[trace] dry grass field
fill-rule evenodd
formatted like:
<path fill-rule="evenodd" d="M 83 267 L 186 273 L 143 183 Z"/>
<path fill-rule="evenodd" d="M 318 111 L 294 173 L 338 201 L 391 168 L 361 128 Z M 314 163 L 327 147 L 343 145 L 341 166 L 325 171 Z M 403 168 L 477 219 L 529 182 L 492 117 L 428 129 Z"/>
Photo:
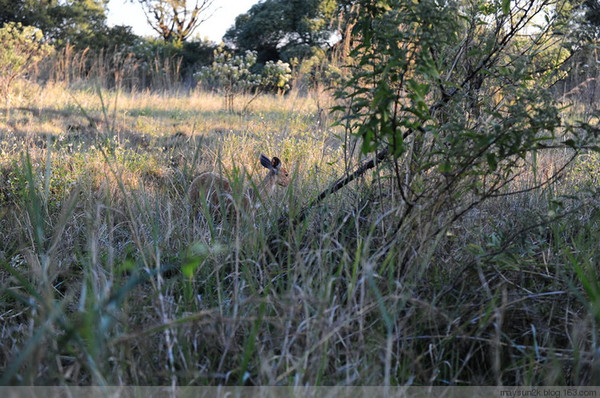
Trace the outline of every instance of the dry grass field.
<path fill-rule="evenodd" d="M 599 247 L 598 157 L 592 153 L 580 158 L 556 181 L 534 189 L 540 176 L 551 173 L 570 156 L 567 152 L 546 153 L 511 183 L 523 193 L 491 199 L 469 212 L 427 247 L 416 243 L 429 227 L 426 215 L 415 230 L 395 230 L 397 193 L 386 185 L 385 172 L 368 173 L 310 208 L 303 222 L 290 222 L 322 191 L 362 159 L 345 157 L 343 133 L 328 110 L 334 101 L 324 94 L 257 97 L 242 114 L 224 112 L 222 98 L 210 93 L 119 93 L 51 85 L 23 90 L 21 101 L 0 120 L 0 363 L 2 384 L 131 385 L 363 385 L 600 384 L 598 329 L 600 318 Z M 233 185 L 256 184 L 266 172 L 258 161 L 260 153 L 280 158 L 292 174 L 292 184 L 262 201 L 260 208 L 228 220 L 196 212 L 186 193 L 194 176 L 207 169 L 228 176 Z M 241 97 L 237 103 L 240 108 L 252 98 Z"/>

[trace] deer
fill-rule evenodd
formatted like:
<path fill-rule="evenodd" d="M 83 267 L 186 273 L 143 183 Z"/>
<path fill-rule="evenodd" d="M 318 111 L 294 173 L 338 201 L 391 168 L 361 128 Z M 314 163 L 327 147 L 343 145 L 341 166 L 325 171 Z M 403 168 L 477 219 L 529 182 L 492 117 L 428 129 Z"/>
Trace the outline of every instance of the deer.
<path fill-rule="evenodd" d="M 290 175 L 278 157 L 269 158 L 261 153 L 259 160 L 261 165 L 270 171 L 256 187 L 242 187 L 241 191 L 229 180 L 221 174 L 208 171 L 202 173 L 195 177 L 189 188 L 189 198 L 194 210 L 206 206 L 211 216 L 216 217 L 230 216 L 239 214 L 239 210 L 252 211 L 259 207 L 261 201 L 273 195 L 277 186 L 286 187 L 290 184 Z"/>

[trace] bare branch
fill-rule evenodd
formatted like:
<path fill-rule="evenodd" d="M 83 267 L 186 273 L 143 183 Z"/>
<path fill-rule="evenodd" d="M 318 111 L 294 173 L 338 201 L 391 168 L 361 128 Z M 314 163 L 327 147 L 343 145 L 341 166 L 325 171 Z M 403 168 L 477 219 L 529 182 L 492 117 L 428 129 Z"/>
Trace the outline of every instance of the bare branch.
<path fill-rule="evenodd" d="M 206 13 L 213 4 L 214 0 L 196 0 L 193 6 L 189 7 L 186 0 L 137 0 L 142 7 L 148 23 L 165 41 L 184 41 L 189 38 L 198 27 L 209 18 L 213 14 L 209 14 L 202 18 L 201 16 Z"/>

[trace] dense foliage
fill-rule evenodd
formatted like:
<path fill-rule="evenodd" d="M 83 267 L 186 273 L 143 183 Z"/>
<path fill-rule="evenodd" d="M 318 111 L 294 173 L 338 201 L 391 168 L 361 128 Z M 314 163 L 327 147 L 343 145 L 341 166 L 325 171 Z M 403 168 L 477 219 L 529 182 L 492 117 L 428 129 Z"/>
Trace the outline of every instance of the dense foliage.
<path fill-rule="evenodd" d="M 18 0 L 20 1 L 0 1 L 0 22 L 13 22 L 38 28 L 44 33 L 46 42 L 57 50 L 57 58 L 49 60 L 46 70 L 51 68 L 50 76 L 41 75 L 42 80 L 55 78 L 69 82 L 79 79 L 86 79 L 92 76 L 101 78 L 101 83 L 109 87 L 122 86 L 136 89 L 172 87 L 176 84 L 193 85 L 192 75 L 199 67 L 210 63 L 215 45 L 201 40 L 189 39 L 194 30 L 205 18 L 204 13 L 211 2 L 206 2 L 191 10 L 183 10 L 180 3 L 174 2 L 171 9 L 162 10 L 162 21 L 168 25 L 172 31 L 168 37 L 159 39 L 137 37 L 129 26 L 107 26 L 106 10 L 107 0 L 63 1 Z M 143 2 L 148 12 L 161 5 L 156 2 Z M 118 69 L 121 76 L 106 77 Z M 194 15 L 190 16 L 188 11 L 193 11 Z"/>
<path fill-rule="evenodd" d="M 44 57 L 50 54 L 52 48 L 45 43 L 43 31 L 31 26 L 24 26 L 19 23 L 9 22 L 0 27 L 0 41 L 3 47 L 0 51 L 0 96 L 6 100 L 7 112 L 10 107 L 11 91 L 11 86 L 17 78 L 22 77 L 27 73 L 33 70 Z"/>
<path fill-rule="evenodd" d="M 68 43 L 76 45 L 78 49 L 84 49 L 88 46 L 95 45 L 99 41 L 105 41 L 107 37 L 111 37 L 115 32 L 106 26 L 106 8 L 107 0 L 60 1 L 56 0 L 43 1 L 37 0 L 0 0 L 0 23 L 13 22 L 18 22 L 26 26 L 34 26 L 42 30 L 48 39 L 55 45 L 62 46 Z"/>
<path fill-rule="evenodd" d="M 270 60 L 275 61 L 279 60 L 288 61 L 294 58 L 302 59 L 311 55 L 314 47 L 320 47 L 325 45 L 331 36 L 330 22 L 336 9 L 336 2 L 332 0 L 264 0 L 252 6 L 248 12 L 237 17 L 234 25 L 225 34 L 224 39 L 227 43 L 242 51 L 252 50 L 257 52 L 259 64 Z"/>
<path fill-rule="evenodd" d="M 439 226 L 428 233 L 433 240 L 467 211 L 488 198 L 511 193 L 507 184 L 518 176 L 526 163 L 534 162 L 538 151 L 564 143 L 565 148 L 574 149 L 587 135 L 577 135 L 560 117 L 559 106 L 551 89 L 560 73 L 561 57 L 560 36 L 554 34 L 562 21 L 555 12 L 556 2 L 477 2 L 473 3 L 428 1 L 412 2 L 390 0 L 361 2 L 361 11 L 354 33 L 361 40 L 353 52 L 354 62 L 338 96 L 344 103 L 338 107 L 350 141 L 355 137 L 363 152 L 376 154 L 379 161 L 388 157 L 392 159 L 391 171 L 397 188 L 401 217 L 394 228 L 400 230 L 420 227 L 413 223 L 432 222 L 415 214 L 427 213 Z M 547 25 L 527 36 L 521 35 L 528 23 L 540 15 L 546 15 Z M 549 175 L 542 185 L 556 176 Z M 565 165 L 557 165 L 558 171 Z"/>
<path fill-rule="evenodd" d="M 220 91 L 224 96 L 226 109 L 230 112 L 234 112 L 234 98 L 249 93 L 257 94 L 261 92 L 283 93 L 290 88 L 291 70 L 288 63 L 267 61 L 261 72 L 256 72 L 257 53 L 249 50 L 243 55 L 235 55 L 221 47 L 214 52 L 214 60 L 210 66 L 205 66 L 195 75 L 205 89 Z"/>

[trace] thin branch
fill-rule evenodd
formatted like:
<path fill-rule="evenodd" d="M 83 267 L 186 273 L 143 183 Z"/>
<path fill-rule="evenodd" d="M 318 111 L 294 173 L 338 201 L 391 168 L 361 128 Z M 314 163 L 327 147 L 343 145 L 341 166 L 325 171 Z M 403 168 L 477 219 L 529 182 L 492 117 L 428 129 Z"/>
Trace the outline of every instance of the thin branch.
<path fill-rule="evenodd" d="M 294 224 L 302 222 L 306 217 L 311 208 L 331 194 L 336 192 L 357 178 L 363 175 L 367 171 L 383 161 L 389 154 L 389 148 L 386 147 L 375 155 L 376 156 L 359 166 L 354 172 L 347 176 L 339 179 L 337 181 L 330 185 L 330 187 L 323 191 L 306 206 L 302 209 L 294 220 Z"/>

